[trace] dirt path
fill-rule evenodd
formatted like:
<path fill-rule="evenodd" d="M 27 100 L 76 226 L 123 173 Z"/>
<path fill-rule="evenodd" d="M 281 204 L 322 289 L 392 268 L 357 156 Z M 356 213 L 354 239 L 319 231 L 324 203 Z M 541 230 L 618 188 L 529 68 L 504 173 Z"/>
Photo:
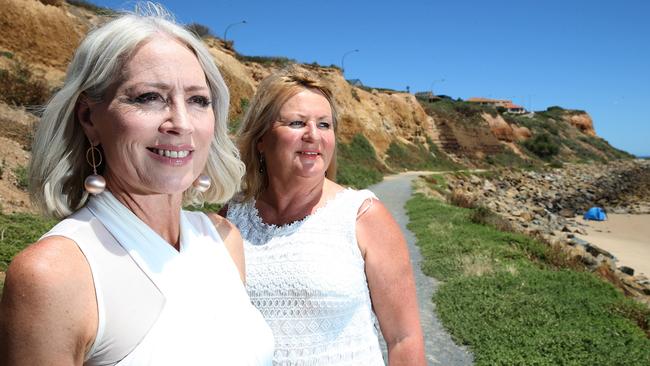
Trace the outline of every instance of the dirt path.
<path fill-rule="evenodd" d="M 419 249 L 415 244 L 416 240 L 414 234 L 407 229 L 408 218 L 404 206 L 406 202 L 411 196 L 411 182 L 421 173 L 417 172 L 410 172 L 397 175 L 385 177 L 383 182 L 369 187 L 391 212 L 402 229 L 408 244 L 415 278 L 417 295 L 420 308 L 420 316 L 424 333 L 426 357 L 429 365 L 472 365 L 472 356 L 465 348 L 457 346 L 442 326 L 435 312 L 435 305 L 431 300 L 439 282 L 423 274 L 420 267 L 421 257 Z M 385 353 L 385 345 L 382 341 L 382 346 Z"/>

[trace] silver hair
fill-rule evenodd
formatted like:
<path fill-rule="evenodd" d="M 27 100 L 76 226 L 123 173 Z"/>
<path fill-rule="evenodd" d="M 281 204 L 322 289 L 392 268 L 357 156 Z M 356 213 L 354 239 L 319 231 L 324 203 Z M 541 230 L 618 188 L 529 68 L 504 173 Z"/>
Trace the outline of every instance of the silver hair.
<path fill-rule="evenodd" d="M 239 157 L 239 152 L 227 134 L 227 121 L 229 102 L 229 92 L 222 77 L 209 52 L 201 40 L 174 21 L 173 17 L 161 6 L 151 2 L 137 7 L 134 13 L 122 14 L 89 33 L 79 46 L 68 68 L 66 79 L 63 86 L 51 99 L 44 110 L 34 137 L 29 175 L 31 199 L 47 214 L 59 218 L 64 218 L 85 205 L 88 195 L 83 186 L 84 178 L 93 172 L 86 160 L 86 152 L 90 144 L 77 120 L 75 111 L 82 95 L 91 100 L 102 100 L 110 86 L 119 81 L 125 64 L 138 46 L 156 36 L 170 37 L 187 46 L 196 56 L 205 74 L 210 91 L 215 118 L 215 130 L 204 172 L 213 181 L 209 191 L 201 193 L 191 187 L 184 192 L 183 204 L 201 204 L 205 202 L 225 202 L 239 189 L 244 166 Z"/>

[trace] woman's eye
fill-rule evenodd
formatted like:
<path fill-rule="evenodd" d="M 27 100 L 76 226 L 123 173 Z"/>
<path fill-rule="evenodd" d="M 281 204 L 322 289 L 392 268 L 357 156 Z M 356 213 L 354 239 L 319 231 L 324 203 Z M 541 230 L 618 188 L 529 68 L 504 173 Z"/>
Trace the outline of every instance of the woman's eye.
<path fill-rule="evenodd" d="M 211 102 L 207 97 L 203 96 L 194 96 L 190 98 L 190 102 L 198 105 L 201 107 L 206 107 L 210 105 L 212 103 Z"/>
<path fill-rule="evenodd" d="M 330 129 L 331 125 L 329 122 L 325 122 L 323 121 L 318 123 L 318 128 L 321 129 L 326 129 L 324 130 Z"/>
<path fill-rule="evenodd" d="M 304 126 L 305 126 L 305 122 L 301 121 L 293 121 L 289 123 L 288 126 L 292 128 L 300 128 Z"/>
<path fill-rule="evenodd" d="M 133 102 L 142 104 L 146 104 L 152 102 L 158 101 L 165 102 L 164 98 L 159 94 L 154 92 L 149 92 L 140 95 L 132 99 Z"/>

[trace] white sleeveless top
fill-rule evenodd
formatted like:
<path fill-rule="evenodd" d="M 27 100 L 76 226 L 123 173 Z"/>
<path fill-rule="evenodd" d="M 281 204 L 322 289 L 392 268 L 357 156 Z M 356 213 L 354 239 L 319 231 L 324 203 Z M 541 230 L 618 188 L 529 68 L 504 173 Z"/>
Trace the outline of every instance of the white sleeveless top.
<path fill-rule="evenodd" d="M 281 226 L 265 224 L 259 216 L 253 200 L 242 203 L 231 202 L 228 207 L 228 219 L 238 227 L 243 237 L 247 264 L 247 288 L 252 302 L 261 312 L 273 331 L 275 342 L 274 365 L 384 365 L 379 345 L 375 315 L 373 311 L 366 278 L 364 262 L 356 239 L 356 219 L 359 208 L 367 198 L 377 198 L 368 190 L 359 191 L 347 189 L 342 191 L 315 212 L 302 220 Z"/>
<path fill-rule="evenodd" d="M 257 310 L 251 304 L 234 263 L 214 225 L 204 213 L 181 211 L 180 252 L 173 248 L 118 201 L 108 191 L 90 200 L 87 206 L 61 222 L 44 236 L 59 235 L 75 241 L 86 257 L 92 272 L 98 308 L 98 328 L 94 343 L 86 356 L 84 365 L 270 365 L 273 351 L 272 333 Z"/>

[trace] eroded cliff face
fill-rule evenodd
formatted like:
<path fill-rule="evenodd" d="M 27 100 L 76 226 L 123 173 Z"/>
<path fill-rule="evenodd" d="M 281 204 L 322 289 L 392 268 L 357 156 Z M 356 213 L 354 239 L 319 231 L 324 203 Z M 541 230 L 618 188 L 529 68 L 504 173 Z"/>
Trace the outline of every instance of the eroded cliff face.
<path fill-rule="evenodd" d="M 33 71 L 44 78 L 52 86 L 60 85 L 63 80 L 66 68 L 72 57 L 74 51 L 83 37 L 88 31 L 91 25 L 99 22 L 100 18 L 87 11 L 74 7 L 62 2 L 49 2 L 53 5 L 48 5 L 44 2 L 32 0 L 0 0 L 0 8 L 2 12 L 0 16 L 0 51 L 9 52 L 13 57 L 29 64 Z"/>
<path fill-rule="evenodd" d="M 449 119 L 427 112 L 412 94 L 355 87 L 349 84 L 338 69 L 305 65 L 298 65 L 318 73 L 333 90 L 339 111 L 339 126 L 338 135 L 340 142 L 348 142 L 357 134 L 363 134 L 374 147 L 380 161 L 384 161 L 391 142 L 427 144 L 427 140 L 433 141 L 442 151 L 457 157 L 465 157 L 463 163 L 471 165 L 479 158 L 506 150 L 524 156 L 516 144 L 532 136 L 531 131 L 527 128 L 505 120 L 502 116 L 483 113 L 471 120 L 460 118 Z M 79 42 L 90 29 L 105 20 L 101 17 L 88 10 L 76 7 L 60 1 L 14 0 L 0 0 L 0 69 L 8 69 L 12 63 L 20 62 L 30 68 L 36 76 L 45 80 L 53 90 L 62 84 L 66 68 Z M 260 81 L 279 67 L 239 60 L 235 52 L 218 39 L 207 37 L 204 41 L 221 71 L 230 91 L 230 106 L 229 119 L 234 124 L 241 118 Z M 561 117 L 584 134 L 595 136 L 592 119 L 585 113 L 570 113 Z M 14 133 L 10 136 L 3 136 L 20 146 L 21 152 L 10 156 L 22 156 L 28 153 L 24 143 L 25 136 L 19 137 Z M 14 166 L 26 164 L 21 158 L 10 164 Z M 15 122 L 20 127 L 11 131 L 26 130 Z M 13 123 L 5 118 L 2 123 Z M 8 106 L 3 106 L 10 109 L 21 110 Z"/>
<path fill-rule="evenodd" d="M 424 142 L 426 136 L 437 136 L 433 121 L 424 111 L 413 95 L 406 93 L 389 93 L 365 90 L 351 86 L 343 77 L 340 71 L 332 68 L 316 67 L 308 65 L 298 65 L 318 74 L 333 91 L 339 114 L 339 138 L 343 141 L 348 141 L 356 134 L 361 133 L 369 139 L 380 155 L 386 150 L 392 140 L 398 137 L 408 141 Z M 230 89 L 231 101 L 231 119 L 241 116 L 246 102 L 250 101 L 260 81 L 278 69 L 272 66 L 267 67 L 253 62 L 240 62 L 232 51 L 224 47 L 224 43 L 216 39 L 207 39 L 206 42 Z"/>
<path fill-rule="evenodd" d="M 577 128 L 583 133 L 590 136 L 597 136 L 593 126 L 593 122 L 589 114 L 585 113 L 576 113 L 563 117 L 566 121 Z"/>

